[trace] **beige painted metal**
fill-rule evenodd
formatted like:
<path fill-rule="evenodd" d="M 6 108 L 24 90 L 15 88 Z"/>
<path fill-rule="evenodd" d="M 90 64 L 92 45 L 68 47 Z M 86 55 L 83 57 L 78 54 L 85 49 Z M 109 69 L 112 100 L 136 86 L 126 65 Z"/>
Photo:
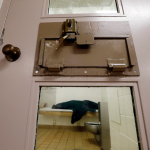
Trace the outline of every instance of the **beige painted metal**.
<path fill-rule="evenodd" d="M 12 0 L 12 2 L 6 23 L 6 28 L 3 47 L 6 44 L 12 44 L 20 48 L 22 55 L 18 60 L 12 63 L 7 61 L 1 52 L 0 59 L 0 100 L 1 104 L 0 109 L 0 118 L 1 122 L 0 124 L 1 140 L 0 149 L 4 150 L 15 149 L 32 150 L 34 146 L 35 136 L 35 128 L 37 113 L 38 90 L 40 85 L 67 86 L 72 84 L 74 86 L 80 85 L 81 86 L 85 85 L 90 86 L 133 86 L 134 88 L 136 104 L 137 109 L 142 143 L 143 141 L 143 150 L 149 150 L 148 143 L 150 146 L 150 128 L 149 109 L 150 103 L 149 99 L 150 95 L 149 88 L 150 90 L 150 50 L 149 42 L 150 36 L 150 8 L 150 0 L 123 0 L 124 11 L 127 17 L 79 17 L 75 19 L 80 22 L 89 21 L 125 21 L 129 20 L 130 25 L 140 70 L 140 77 L 127 77 L 107 78 L 101 77 L 81 78 L 67 77 L 69 78 L 55 77 L 41 77 L 37 78 L 32 76 L 38 29 L 39 23 L 44 22 L 64 22 L 68 16 L 61 18 L 46 18 L 40 19 L 44 0 L 20 0 L 22 1 Z"/>
<path fill-rule="evenodd" d="M 139 70 L 138 65 L 131 33 L 130 28 L 128 22 L 110 22 L 101 21 L 97 22 L 78 22 L 77 25 L 79 35 L 76 35 L 76 42 L 71 40 L 71 41 L 66 39 L 61 45 L 58 41 L 61 36 L 62 36 L 62 32 L 64 25 L 68 27 L 67 25 L 62 22 L 50 23 L 40 23 L 39 28 L 37 40 L 37 44 L 35 58 L 35 62 L 34 66 L 33 75 L 46 75 L 53 76 L 51 75 L 70 76 L 108 76 L 110 75 L 115 76 L 119 75 L 120 76 L 124 76 L 126 75 L 131 76 L 135 76 L 139 75 Z M 86 39 L 87 37 L 86 33 L 91 33 L 95 38 L 93 45 L 85 46 L 78 46 L 79 42 L 77 38 L 79 38 L 83 33 Z M 111 69 L 111 67 L 108 68 L 107 59 L 114 59 L 116 64 L 114 64 L 116 68 L 120 62 L 124 58 L 125 62 L 123 69 L 121 67 L 117 69 Z M 81 39 L 85 39 L 81 36 L 80 45 L 83 41 Z M 74 32 L 76 31 L 75 26 L 75 19 L 74 22 Z M 91 37 L 89 42 L 92 42 Z M 69 30 L 66 28 L 66 32 Z"/>

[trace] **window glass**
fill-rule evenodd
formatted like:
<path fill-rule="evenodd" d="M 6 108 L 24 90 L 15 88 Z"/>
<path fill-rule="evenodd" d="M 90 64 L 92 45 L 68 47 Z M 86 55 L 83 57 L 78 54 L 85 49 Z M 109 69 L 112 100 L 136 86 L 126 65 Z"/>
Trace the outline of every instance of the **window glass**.
<path fill-rule="evenodd" d="M 35 145 L 35 150 L 100 150 L 105 149 L 109 150 L 116 149 L 121 150 L 121 147 L 125 147 L 126 150 L 132 149 L 133 150 L 140 150 L 139 138 L 134 100 L 132 96 L 132 91 L 130 87 L 41 87 L 40 90 L 39 105 L 37 123 L 37 133 Z"/>
<path fill-rule="evenodd" d="M 49 14 L 72 14 L 89 13 L 117 13 L 116 1 L 114 0 L 50 0 L 49 5 Z"/>

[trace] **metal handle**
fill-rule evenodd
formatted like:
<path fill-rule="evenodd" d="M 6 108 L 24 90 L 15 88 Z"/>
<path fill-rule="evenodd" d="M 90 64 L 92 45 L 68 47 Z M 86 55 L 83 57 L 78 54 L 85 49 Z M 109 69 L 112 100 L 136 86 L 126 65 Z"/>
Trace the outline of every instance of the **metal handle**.
<path fill-rule="evenodd" d="M 12 62 L 15 61 L 20 57 L 21 53 L 20 49 L 17 47 L 12 46 L 11 44 L 8 44 L 3 47 L 2 51 L 5 56 L 5 57 L 7 60 Z"/>
<path fill-rule="evenodd" d="M 71 27 L 72 25 L 72 19 L 68 19 L 68 27 Z"/>

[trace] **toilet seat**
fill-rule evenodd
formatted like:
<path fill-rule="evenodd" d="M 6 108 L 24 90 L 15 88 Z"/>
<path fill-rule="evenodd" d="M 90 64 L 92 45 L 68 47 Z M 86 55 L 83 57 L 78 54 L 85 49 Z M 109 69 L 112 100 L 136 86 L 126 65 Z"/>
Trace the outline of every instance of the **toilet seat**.
<path fill-rule="evenodd" d="M 100 125 L 102 123 L 98 122 L 100 123 L 90 122 L 86 122 L 87 124 L 94 125 Z"/>

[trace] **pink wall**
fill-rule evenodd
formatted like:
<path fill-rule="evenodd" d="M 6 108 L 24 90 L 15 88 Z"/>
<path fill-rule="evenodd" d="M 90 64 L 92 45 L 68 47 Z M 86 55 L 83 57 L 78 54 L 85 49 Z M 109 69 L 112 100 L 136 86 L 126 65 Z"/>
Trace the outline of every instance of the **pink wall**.
<path fill-rule="evenodd" d="M 36 79 L 32 75 L 37 36 L 38 30 L 38 26 L 40 22 L 63 21 L 67 18 L 60 18 L 62 19 L 54 18 L 40 19 L 43 4 L 43 0 L 12 0 L 10 11 L 7 20 L 6 25 L 6 29 L 4 39 L 4 44 L 12 44 L 20 48 L 22 53 L 20 59 L 15 62 L 11 63 L 7 61 L 2 53 L 0 55 L 0 121 L 0 150 L 8 150 L 15 149 L 17 150 L 24 149 L 26 137 L 26 133 L 28 123 L 27 121 L 29 109 L 29 103 L 31 92 L 32 79 Z M 124 8 L 127 17 L 99 17 L 77 18 L 77 21 L 101 21 L 106 20 L 110 21 L 129 20 L 130 25 L 134 43 L 139 65 L 140 71 L 140 77 L 138 78 L 140 81 L 140 91 L 145 122 L 149 146 L 150 144 L 150 122 L 149 115 L 150 103 L 149 99 L 150 95 L 149 89 L 150 89 L 150 0 L 123 0 Z M 114 80 L 110 78 L 110 81 Z"/>

